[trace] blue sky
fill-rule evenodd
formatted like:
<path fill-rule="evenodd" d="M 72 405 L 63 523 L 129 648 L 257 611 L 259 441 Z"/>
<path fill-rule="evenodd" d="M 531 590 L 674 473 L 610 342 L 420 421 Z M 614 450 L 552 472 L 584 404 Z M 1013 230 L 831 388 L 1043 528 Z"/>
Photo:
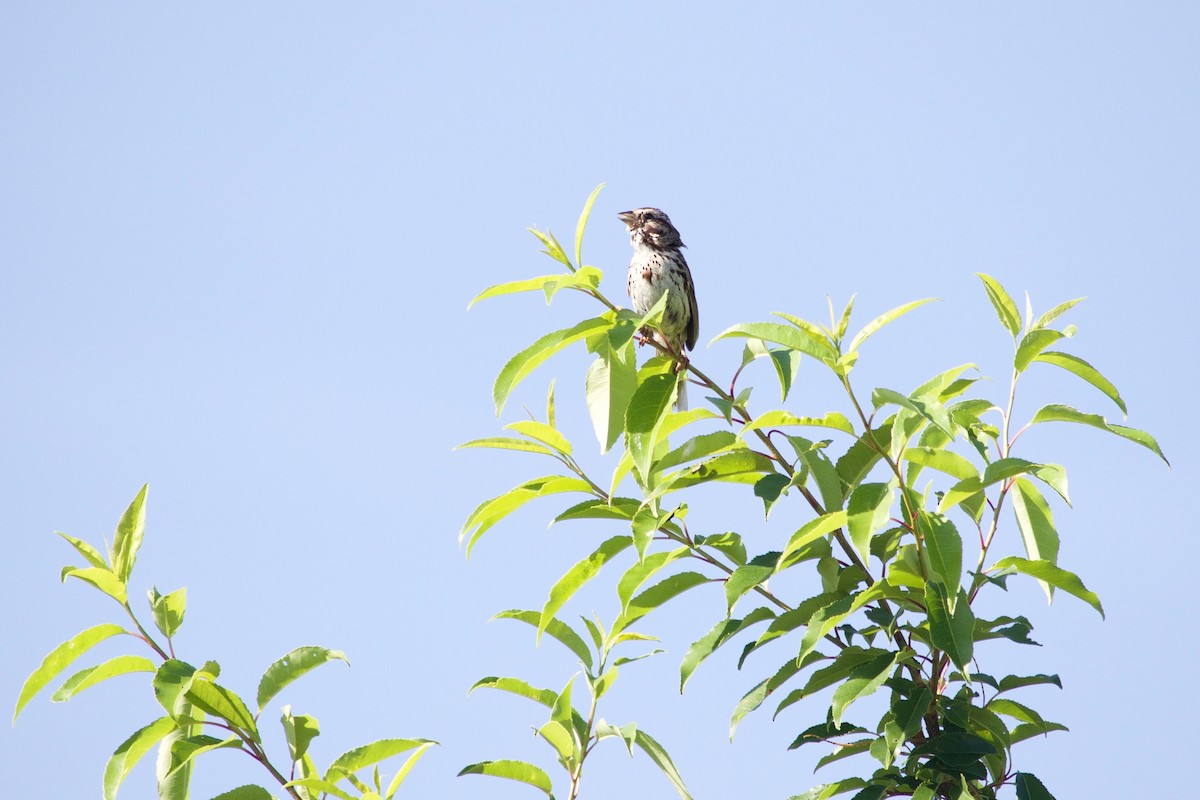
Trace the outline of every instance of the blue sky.
<path fill-rule="evenodd" d="M 605 471 L 581 406 L 585 353 L 567 353 L 533 375 L 497 423 L 490 386 L 504 360 L 540 335 L 594 311 L 580 299 L 502 298 L 465 310 L 483 286 L 549 271 L 526 227 L 535 224 L 569 237 L 583 199 L 602 180 L 584 257 L 606 271 L 604 291 L 621 300 L 629 245 L 615 212 L 647 204 L 668 210 L 688 244 L 703 320 L 696 362 L 711 375 L 729 374 L 741 348 L 710 337 L 778 310 L 823 320 L 825 299 L 858 295 L 859 321 L 916 297 L 942 297 L 873 340 L 859 365 L 860 382 L 900 388 L 957 363 L 976 361 L 1001 394 L 1008 346 L 973 272 L 988 272 L 1041 309 L 1083 294 L 1072 351 L 1097 364 L 1125 394 L 1132 424 L 1157 434 L 1174 467 L 1099 431 L 1047 429 L 1022 441 L 1068 467 L 1076 510 L 1055 509 L 1065 539 L 1061 559 L 1104 598 L 1108 621 L 1067 596 L 1047 610 L 1035 586 L 1013 589 L 1012 602 L 1034 619 L 1040 650 L 991 650 L 986 670 L 1059 672 L 1067 689 L 1029 694 L 1028 701 L 1073 730 L 1016 751 L 1059 797 L 1170 796 L 1184 789 L 1190 756 L 1194 597 L 1184 581 L 1198 553 L 1187 489 L 1198 477 L 1185 430 L 1196 388 L 1193 326 L 1200 182 L 1199 11 L 1188 3 L 1016 3 L 997 5 L 880 4 L 363 4 L 7 5 L 0 9 L 0 215 L 3 233 L 0 305 L 0 524 L 8 549 L 0 697 L 13 701 L 26 674 L 62 639 L 113 614 L 80 585 L 57 585 L 70 550 L 52 531 L 98 540 L 145 481 L 151 483 L 148 536 L 132 584 L 190 590 L 181 657 L 220 660 L 227 683 L 249 695 L 264 666 L 301 643 L 345 649 L 354 667 L 326 666 L 279 699 L 320 718 L 319 762 L 370 738 L 419 735 L 442 741 L 411 776 L 406 797 L 533 797 L 527 787 L 452 776 L 468 762 L 507 756 L 550 761 L 529 734 L 541 711 L 509 697 L 464 694 L 484 674 L 511 674 L 558 689 L 575 667 L 516 624 L 486 621 L 505 607 L 539 607 L 551 582 L 594 545 L 601 528 L 544 527 L 555 508 L 535 506 L 489 534 L 468 563 L 455 543 L 460 523 L 478 502 L 542 471 L 522 458 L 451 449 L 519 417 L 557 377 L 562 424 L 596 470 Z M 784 751 L 820 704 L 745 722 L 732 746 L 725 735 L 730 709 L 759 676 L 714 658 L 680 697 L 675 690 L 681 654 L 723 611 L 715 593 L 706 617 L 667 610 L 653 621 L 668 653 L 624 670 L 606 717 L 639 722 L 668 746 L 697 798 L 790 796 L 834 772 L 810 774 L 818 753 Z M 95 797 L 107 755 L 156 711 L 150 694 L 127 678 L 59 706 L 38 698 L 0 739 L 0 763 L 11 796 Z M 598 758 L 587 795 L 675 796 L 645 759 L 627 760 L 616 746 Z M 248 760 L 218 752 L 196 778 L 197 799 L 258 777 Z M 1113 415 L 1089 389 L 1045 372 L 1023 408 L 1055 399 Z M 693 508 L 692 524 L 733 525 L 759 511 L 732 491 Z M 837 406 L 831 382 L 809 363 L 793 408 L 814 414 Z M 795 511 L 746 527 L 765 550 L 803 517 Z M 610 590 L 599 587 L 572 610 L 613 612 Z M 150 795 L 146 764 L 132 777 L 126 796 Z M 760 402 L 775 402 L 771 376 L 758 372 Z"/>

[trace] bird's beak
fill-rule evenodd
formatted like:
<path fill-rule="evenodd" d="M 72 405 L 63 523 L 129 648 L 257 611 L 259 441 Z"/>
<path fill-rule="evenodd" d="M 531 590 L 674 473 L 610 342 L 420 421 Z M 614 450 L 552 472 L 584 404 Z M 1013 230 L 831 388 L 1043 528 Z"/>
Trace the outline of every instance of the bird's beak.
<path fill-rule="evenodd" d="M 620 212 L 616 217 L 624 223 L 625 223 L 628 228 L 633 229 L 636 218 L 634 212 L 630 211 Z"/>

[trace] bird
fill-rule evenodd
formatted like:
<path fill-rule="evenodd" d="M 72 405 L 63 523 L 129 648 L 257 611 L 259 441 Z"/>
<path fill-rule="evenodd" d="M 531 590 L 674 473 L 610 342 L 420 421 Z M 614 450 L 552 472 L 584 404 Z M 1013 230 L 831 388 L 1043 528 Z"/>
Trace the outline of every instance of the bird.
<path fill-rule="evenodd" d="M 682 371 L 688 363 L 687 351 L 694 348 L 698 335 L 698 308 L 692 275 L 682 252 L 684 246 L 679 233 L 666 213 L 654 207 L 643 207 L 619 213 L 618 217 L 628 228 L 633 254 L 627 273 L 627 290 L 635 312 L 644 315 L 657 303 L 665 291 L 669 291 L 667 304 L 660 322 L 650 335 L 677 359 L 676 372 Z M 679 412 L 687 409 L 686 380 L 680 380 L 675 407 Z M 643 343 L 648 334 L 643 330 Z"/>

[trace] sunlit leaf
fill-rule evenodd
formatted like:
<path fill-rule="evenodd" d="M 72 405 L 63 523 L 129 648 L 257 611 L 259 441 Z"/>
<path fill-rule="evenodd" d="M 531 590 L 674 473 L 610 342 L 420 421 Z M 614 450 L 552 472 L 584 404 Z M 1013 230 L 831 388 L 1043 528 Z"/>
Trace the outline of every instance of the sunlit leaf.
<path fill-rule="evenodd" d="M 347 657 L 343 652 L 314 646 L 304 646 L 293 650 L 270 665 L 261 677 L 257 692 L 257 703 L 260 714 L 269 701 L 288 685 L 311 670 L 326 663 L 336 660 L 349 664 Z"/>
<path fill-rule="evenodd" d="M 1121 410 L 1124 415 L 1128 413 L 1125 403 L 1115 386 L 1087 361 L 1070 354 L 1054 351 L 1046 351 L 1037 355 L 1033 361 L 1051 364 L 1074 374 L 1099 390 L 1115 403 Z"/>
<path fill-rule="evenodd" d="M 835 362 L 839 354 L 824 337 L 815 335 L 808 330 L 771 322 L 735 324 L 713 338 L 714 342 L 723 338 L 742 337 L 751 337 L 774 343 L 812 356 L 828 363 Z"/>
<path fill-rule="evenodd" d="M 691 800 L 691 796 L 686 789 L 682 778 L 666 750 L 644 730 L 638 729 L 635 738 L 634 743 L 645 752 L 664 774 L 683 800 Z"/>
<path fill-rule="evenodd" d="M 921 300 L 910 302 L 884 313 L 873 320 L 857 333 L 845 350 L 846 353 L 853 353 L 872 335 L 886 325 L 920 306 L 932 301 L 937 298 L 926 298 Z"/>
<path fill-rule="evenodd" d="M 1002 559 L 993 566 L 992 571 L 1011 570 L 1036 578 L 1077 597 L 1089 604 L 1104 618 L 1104 613 L 1100 600 L 1095 593 L 1087 589 L 1078 576 L 1047 561 L 1041 560 L 1031 560 L 1015 557 L 1007 557 Z"/>
<path fill-rule="evenodd" d="M 1021 327 L 1020 315 L 1015 303 L 998 281 L 983 273 L 975 273 L 983 282 L 989 298 L 992 303 L 1001 322 L 1015 340 L 1020 335 Z"/>
<path fill-rule="evenodd" d="M 595 201 L 599 193 L 603 189 L 605 184 L 602 182 L 596 186 L 587 199 L 576 226 L 575 235 L 575 250 L 576 264 L 582 265 L 582 248 L 584 235 L 590 214 Z"/>
<path fill-rule="evenodd" d="M 106 764 L 103 780 L 103 800 L 115 800 L 119 788 L 136 763 L 152 748 L 169 733 L 176 728 L 175 722 L 169 717 L 162 717 L 137 731 L 120 745 Z"/>
<path fill-rule="evenodd" d="M 104 623 L 87 629 L 64 642 L 49 653 L 42 662 L 28 677 L 21 688 L 13 717 L 14 723 L 23 708 L 38 692 L 88 650 L 100 642 L 119 634 L 128 632 L 122 627 L 111 623 Z"/>
<path fill-rule="evenodd" d="M 116 656 L 99 665 L 87 668 L 72 675 L 51 697 L 54 702 L 66 701 L 88 688 L 110 678 L 135 672 L 155 673 L 156 665 L 146 657 L 131 655 Z"/>
<path fill-rule="evenodd" d="M 463 768 L 457 775 L 461 776 L 471 774 L 487 775 L 516 781 L 530 785 L 541 790 L 552 798 L 552 784 L 548 775 L 541 769 L 527 762 L 512 760 L 498 760 L 476 763 Z"/>
<path fill-rule="evenodd" d="M 609 317 L 598 317 L 582 321 L 571 327 L 550 333 L 543 336 L 510 359 L 502 369 L 495 382 L 493 392 L 497 416 L 501 413 L 511 391 L 538 366 L 551 356 L 568 346 L 608 327 L 613 323 Z"/>
<path fill-rule="evenodd" d="M 603 566 L 623 550 L 632 544 L 632 537 L 624 535 L 611 538 L 602 543 L 595 551 L 571 567 L 551 589 L 548 599 L 542 610 L 538 628 L 538 640 L 559 610 L 582 585 L 593 578 Z"/>
<path fill-rule="evenodd" d="M 148 491 L 148 484 L 144 484 L 119 521 L 114 537 L 112 549 L 112 571 L 122 585 L 126 583 L 134 567 L 137 555 L 143 540 L 145 524 L 145 502 Z"/>

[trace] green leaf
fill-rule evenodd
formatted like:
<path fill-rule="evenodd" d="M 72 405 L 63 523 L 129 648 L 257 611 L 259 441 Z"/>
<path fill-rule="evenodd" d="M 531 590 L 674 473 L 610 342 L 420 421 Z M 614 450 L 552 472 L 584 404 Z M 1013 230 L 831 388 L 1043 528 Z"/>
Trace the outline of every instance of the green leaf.
<path fill-rule="evenodd" d="M 289 750 L 290 760 L 294 763 L 300 761 L 305 755 L 312 740 L 319 735 L 319 726 L 317 721 L 314 717 L 307 715 L 292 715 L 291 710 L 291 705 L 283 706 L 281 720 Z"/>
<path fill-rule="evenodd" d="M 643 617 L 677 595 L 694 587 L 711 582 L 710 578 L 700 573 L 689 571 L 673 575 L 648 588 L 632 599 L 613 629 L 614 634 Z"/>
<path fill-rule="evenodd" d="M 685 547 L 681 547 L 674 550 L 654 553 L 646 556 L 630 567 L 622 576 L 618 582 L 617 589 L 617 595 L 621 605 L 622 612 L 626 611 L 635 591 L 651 577 L 666 566 L 688 555 L 690 551 Z M 656 520 L 655 529 L 659 526 Z"/>
<path fill-rule="evenodd" d="M 156 627 L 170 640 L 181 625 L 184 618 L 186 607 L 186 588 L 182 588 L 166 595 L 161 595 L 156 588 L 152 587 L 148 592 L 152 614 Z"/>
<path fill-rule="evenodd" d="M 1086 298 L 1081 297 L 1061 303 L 1045 313 L 1033 324 L 1033 329 L 1041 329 Z"/>
<path fill-rule="evenodd" d="M 260 714 L 270 700 L 289 684 L 313 669 L 330 661 L 338 660 L 350 665 L 344 652 L 313 646 L 304 646 L 293 650 L 269 666 L 261 677 L 257 692 L 257 705 Z"/>
<path fill-rule="evenodd" d="M 634 743 L 645 752 L 664 774 L 683 800 L 691 800 L 691 796 L 686 789 L 683 780 L 666 750 L 652 737 L 645 730 L 637 729 Z"/>
<path fill-rule="evenodd" d="M 1065 471 L 1060 465 L 1048 464 L 1039 464 L 1022 459 L 1009 457 L 997 460 L 988 465 L 980 479 L 970 478 L 959 481 L 946 492 L 939 505 L 938 512 L 944 513 L 955 506 L 973 497 L 988 487 L 1023 474 L 1031 474 L 1040 479 L 1052 488 L 1069 504 Z"/>
<path fill-rule="evenodd" d="M 817 336 L 810 331 L 772 322 L 736 324 L 719 334 L 711 341 L 735 337 L 750 337 L 774 343 L 812 356 L 830 364 L 836 362 L 839 354 L 824 337 Z"/>
<path fill-rule="evenodd" d="M 910 302 L 884 313 L 873 320 L 857 333 L 845 351 L 848 354 L 855 353 L 858 349 L 870 336 L 889 323 L 920 306 L 932 301 L 937 298 L 926 298 L 921 300 Z"/>
<path fill-rule="evenodd" d="M 918 395 L 906 396 L 899 392 L 885 388 L 876 388 L 872 393 L 872 403 L 876 409 L 888 404 L 894 404 L 914 412 L 939 428 L 949 436 L 954 436 L 954 429 L 948 410 L 937 398 L 929 395 L 922 396 Z M 911 433 L 906 426 L 905 433 Z"/>
<path fill-rule="evenodd" d="M 211 800 L 274 800 L 274 796 L 269 791 L 262 787 L 257 785 L 243 785 L 222 793 Z"/>
<path fill-rule="evenodd" d="M 495 382 L 493 392 L 497 417 L 501 413 L 509 395 L 515 387 L 538 366 L 554 354 L 572 344 L 588 337 L 611 326 L 612 322 L 610 318 L 598 317 L 582 321 L 572 327 L 546 334 L 510 359 L 502 369 Z"/>
<path fill-rule="evenodd" d="M 182 770 L 189 770 L 191 765 L 198 756 L 204 753 L 219 749 L 239 749 L 242 743 L 242 739 L 235 735 L 222 740 L 208 735 L 194 735 L 179 738 L 172 742 L 169 756 L 170 764 L 163 777 L 168 780 Z"/>
<path fill-rule="evenodd" d="M 724 583 L 724 589 L 727 606 L 727 613 L 731 612 L 738 600 L 747 593 L 767 580 L 775 573 L 775 567 L 778 561 L 775 553 L 768 553 L 767 563 L 763 563 L 762 557 L 756 558 L 749 563 L 738 567 L 728 576 Z"/>
<path fill-rule="evenodd" d="M 576 264 L 582 265 L 582 247 L 584 235 L 590 214 L 595 201 L 598 195 L 605 185 L 603 182 L 596 186 L 589 196 L 578 220 L 575 233 L 575 248 Z"/>
<path fill-rule="evenodd" d="M 717 431 L 695 436 L 672 450 L 655 462 L 654 467 L 658 473 L 682 464 L 736 448 L 744 447 L 737 436 L 729 431 Z"/>
<path fill-rule="evenodd" d="M 461 776 L 471 774 L 487 775 L 516 781 L 527 784 L 539 789 L 552 798 L 552 786 L 549 776 L 541 769 L 524 761 L 510 760 L 498 760 L 481 762 L 464 767 L 457 775 Z"/>
<path fill-rule="evenodd" d="M 393 778 L 388 787 L 384 795 L 384 800 L 391 800 L 404 780 L 427 750 L 436 745 L 438 743 L 431 741 L 426 741 L 417 747 L 409 756 Z"/>
<path fill-rule="evenodd" d="M 231 690 L 205 679 L 194 679 L 186 691 L 187 698 L 199 708 L 207 713 L 221 718 L 234 727 L 243 731 L 256 742 L 261 741 L 254 718 L 239 696 Z"/>
<path fill-rule="evenodd" d="M 627 445 L 633 459 L 635 469 L 644 477 L 649 475 L 655 447 L 658 440 L 658 430 L 669 411 L 675 394 L 678 377 L 673 374 L 659 374 L 646 377 L 638 387 L 630 401 L 626 413 L 625 428 L 627 435 Z"/>
<path fill-rule="evenodd" d="M 575 268 L 559 242 L 551 232 L 547 231 L 543 233 L 535 228 L 528 228 L 529 231 L 542 242 L 546 249 L 542 251 L 547 255 L 566 266 L 572 272 Z"/>
<path fill-rule="evenodd" d="M 1078 576 L 1044 560 L 1029 560 L 1016 557 L 1007 557 L 1002 559 L 993 566 L 992 571 L 1001 570 L 1011 570 L 1036 578 L 1083 600 L 1097 610 L 1103 618 L 1104 612 L 1098 596 L 1086 588 Z"/>
<path fill-rule="evenodd" d="M 951 592 L 960 585 L 962 576 L 962 538 L 952 522 L 940 514 L 931 514 L 921 511 L 918 517 L 918 529 L 922 536 L 925 546 L 925 553 L 932 571 Z M 953 613 L 956 603 L 954 597 L 948 597 L 949 610 Z"/>
<path fill-rule="evenodd" d="M 962 456 L 952 451 L 933 447 L 920 446 L 907 448 L 903 454 L 903 458 L 913 464 L 934 469 L 961 480 L 966 480 L 972 478 L 979 479 L 979 472 L 972 463 Z M 910 486 L 915 482 L 915 476 L 910 470 L 910 476 L 908 482 Z"/>
<path fill-rule="evenodd" d="M 1045 351 L 1035 356 L 1034 361 L 1051 364 L 1061 368 L 1079 377 L 1099 390 L 1114 402 L 1124 414 L 1128 413 L 1126 405 L 1115 386 L 1094 367 L 1089 363 L 1080 358 L 1066 353 L 1054 351 Z"/>
<path fill-rule="evenodd" d="M 1064 338 L 1064 334 L 1056 330 L 1042 328 L 1031 330 L 1023 336 L 1016 350 L 1014 358 L 1014 368 L 1018 373 L 1023 372 L 1041 352 L 1051 345 Z"/>
<path fill-rule="evenodd" d="M 521 420 L 509 424 L 505 427 L 537 440 L 559 452 L 570 455 L 572 451 L 572 447 L 569 441 L 556 429 L 544 423 L 533 420 Z"/>
<path fill-rule="evenodd" d="M 1015 778 L 1015 784 L 1017 800 L 1055 800 L 1054 796 L 1050 793 L 1037 777 L 1029 773 L 1017 772 Z"/>
<path fill-rule="evenodd" d="M 869 559 L 870 537 L 884 528 L 890 517 L 890 510 L 894 500 L 894 482 L 861 484 L 852 492 L 847 506 L 848 510 L 847 529 L 854 548 L 864 565 Z"/>
<path fill-rule="evenodd" d="M 431 740 L 423 739 L 410 739 L 390 738 L 378 740 L 345 752 L 333 761 L 325 775 L 326 781 L 335 782 L 362 769 L 402 753 L 424 745 L 432 744 Z"/>
<path fill-rule="evenodd" d="M 1023 676 L 1009 675 L 1000 680 L 998 684 L 998 692 L 1004 692 L 1033 685 L 1044 685 L 1049 684 L 1054 685 L 1061 689 L 1062 685 L 1061 681 L 1058 675 L 1037 674 L 1030 676 Z"/>
<path fill-rule="evenodd" d="M 577 656 L 584 666 L 590 670 L 593 664 L 591 654 L 588 647 L 580 636 L 574 630 L 557 618 L 552 618 L 542 630 L 561 643 Z M 540 626 L 542 617 L 540 612 L 529 610 L 506 610 L 495 615 L 492 619 L 514 619 L 530 625 L 536 629 Z"/>
<path fill-rule="evenodd" d="M 1152 451 L 1169 464 L 1156 441 L 1149 433 L 1133 428 L 1109 423 L 1099 415 L 1084 413 L 1072 407 L 1060 404 L 1051 404 L 1041 407 L 1029 424 L 1057 421 L 1083 424 L 1107 431 L 1135 442 Z"/>
<path fill-rule="evenodd" d="M 866 781 L 860 778 L 849 778 L 831 783 L 819 785 L 799 795 L 794 796 L 789 800 L 824 800 L 849 791 L 853 789 L 860 789 L 866 786 Z"/>
<path fill-rule="evenodd" d="M 291 781 L 284 785 L 284 788 L 298 787 L 307 790 L 310 796 L 314 797 L 318 794 L 330 794 L 342 800 L 360 800 L 337 786 L 332 782 L 316 777 L 305 777 Z"/>
<path fill-rule="evenodd" d="M 680 669 L 680 688 L 681 694 L 686 683 L 701 663 L 720 647 L 746 628 L 763 621 L 774 618 L 774 613 L 767 608 L 758 607 L 740 619 L 725 619 L 720 621 L 707 633 L 690 646 L 683 659 Z"/>
<path fill-rule="evenodd" d="M 124 606 L 127 601 L 127 588 L 125 583 L 119 579 L 115 573 L 107 568 L 95 567 L 78 568 L 72 567 L 65 567 L 60 575 L 64 582 L 68 577 L 76 578 L 92 585 Z"/>
<path fill-rule="evenodd" d="M 577 563 L 551 588 L 548 599 L 542 610 L 538 628 L 538 640 L 559 610 L 582 585 L 594 577 L 607 562 L 632 544 L 632 537 L 624 535 L 619 535 L 606 540 L 591 554 Z"/>
<path fill-rule="evenodd" d="M 929 580 L 926 584 L 926 604 L 929 621 L 930 637 L 933 646 L 944 651 L 965 675 L 973 653 L 973 635 L 975 620 L 965 591 L 960 587 L 947 587 L 939 581 Z M 956 592 L 957 599 L 951 612 L 950 592 Z"/>
<path fill-rule="evenodd" d="M 1023 478 L 1017 478 L 1014 484 L 1015 491 L 1012 495 L 1014 512 L 1027 555 L 1032 560 L 1044 560 L 1054 565 L 1057 561 L 1060 541 L 1049 505 L 1033 483 Z M 1039 581 L 1050 602 L 1053 598 L 1053 587 L 1043 581 Z"/>
<path fill-rule="evenodd" d="M 145 523 L 145 502 L 149 484 L 145 484 L 123 514 L 118 524 L 114 537 L 112 552 L 113 573 L 123 585 L 127 582 L 135 563 L 137 554 L 143 539 Z"/>
<path fill-rule="evenodd" d="M 911 651 L 896 653 L 882 664 L 873 661 L 852 671 L 834 692 L 831 705 L 832 719 L 835 725 L 841 726 L 845 709 L 858 700 L 868 696 L 877 691 L 895 667 L 911 657 Z"/>
<path fill-rule="evenodd" d="M 608 451 L 622 435 L 628 407 L 637 387 L 636 360 L 632 338 L 619 348 L 615 348 L 603 337 L 603 341 L 597 348 L 598 357 L 588 369 L 585 382 L 587 409 L 603 453 Z"/>
<path fill-rule="evenodd" d="M 115 800 L 119 788 L 129 773 L 139 760 L 156 744 L 176 727 L 174 721 L 169 717 L 163 717 L 136 731 L 120 745 L 106 764 L 103 781 L 103 800 Z"/>
<path fill-rule="evenodd" d="M 13 717 L 14 723 L 23 708 L 38 692 L 88 650 L 100 642 L 118 634 L 127 633 L 120 625 L 105 623 L 87 629 L 59 645 L 44 658 L 42 662 L 25 681 L 20 692 Z"/>
<path fill-rule="evenodd" d="M 471 686 L 467 693 L 473 692 L 476 688 L 488 688 L 506 692 L 537 702 L 551 709 L 557 701 L 559 696 L 553 690 L 535 687 L 520 679 L 508 677 L 489 676 L 481 679 Z"/>
<path fill-rule="evenodd" d="M 472 299 L 468 305 L 468 309 L 482 300 L 497 296 L 523 292 L 543 290 L 545 286 L 558 280 L 562 277 L 561 273 L 545 275 L 528 279 L 508 282 L 491 286 L 485 289 Z"/>
<path fill-rule="evenodd" d="M 591 493 L 591 488 L 588 483 L 578 478 L 562 476 L 545 476 L 530 480 L 496 497 L 481 503 L 465 521 L 459 535 L 460 544 L 470 534 L 466 547 L 466 552 L 469 557 L 476 543 L 486 531 L 511 513 L 534 499 L 560 493 L 573 492 Z"/>
<path fill-rule="evenodd" d="M 983 282 L 989 298 L 992 303 L 1001 322 L 1010 333 L 1015 341 L 1020 334 L 1021 328 L 1020 314 L 1015 303 L 998 281 L 983 273 L 975 273 Z"/>
<path fill-rule="evenodd" d="M 144 672 L 153 673 L 157 670 L 155 664 L 147 658 L 131 655 L 115 657 L 99 665 L 87 668 L 76 673 L 67 680 L 51 697 L 54 702 L 66 701 L 88 688 L 110 678 L 134 672 Z"/>
<path fill-rule="evenodd" d="M 744 426 L 738 436 L 743 436 L 748 432 L 759 429 L 783 427 L 788 426 L 809 426 L 829 428 L 851 435 L 856 435 L 853 426 L 845 416 L 838 412 L 830 412 L 820 417 L 797 416 L 783 410 L 774 410 L 763 413 Z"/>
<path fill-rule="evenodd" d="M 95 548 L 85 541 L 75 538 L 61 532 L 54 532 L 68 542 L 93 566 L 107 569 L 109 566 L 103 555 Z"/>
<path fill-rule="evenodd" d="M 804 525 L 792 535 L 776 563 L 776 571 L 786 568 L 790 557 L 812 542 L 825 536 L 837 529 L 847 525 L 849 518 L 848 512 L 842 510 L 836 510 L 815 518 Z"/>
<path fill-rule="evenodd" d="M 573 770 L 578 760 L 576 740 L 568 728 L 558 721 L 550 720 L 539 728 L 537 732 L 556 752 L 560 760 Z"/>

